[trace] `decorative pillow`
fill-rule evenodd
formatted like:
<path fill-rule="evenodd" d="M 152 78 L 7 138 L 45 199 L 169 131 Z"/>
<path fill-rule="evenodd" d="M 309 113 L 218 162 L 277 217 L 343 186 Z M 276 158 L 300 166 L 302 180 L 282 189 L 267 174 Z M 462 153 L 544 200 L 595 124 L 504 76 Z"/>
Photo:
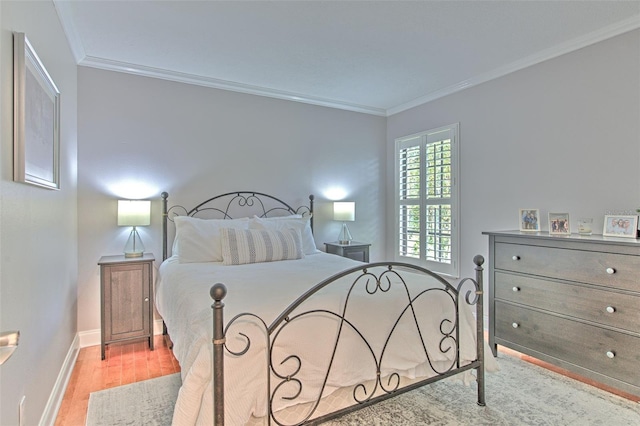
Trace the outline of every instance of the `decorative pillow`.
<path fill-rule="evenodd" d="M 311 255 L 319 252 L 314 239 L 310 224 L 310 220 L 311 216 L 302 217 L 301 215 L 290 216 L 267 218 L 261 218 L 254 216 L 251 220 L 249 227 L 249 229 L 264 229 L 277 230 L 294 229 L 299 231 L 301 236 L 303 251 L 305 255 Z"/>
<path fill-rule="evenodd" d="M 180 263 L 208 262 L 220 262 L 223 260 L 222 255 L 220 230 L 226 228 L 248 229 L 250 218 L 234 219 L 202 219 L 185 216 L 178 216 L 173 219 L 176 227 L 176 234 L 174 243 L 177 247 L 178 258 Z"/>
<path fill-rule="evenodd" d="M 267 230 L 222 228 L 221 232 L 222 238 L 222 249 L 223 265 L 233 265 L 299 259 L 304 257 L 300 235 L 299 231 L 293 229 L 281 230 Z"/>

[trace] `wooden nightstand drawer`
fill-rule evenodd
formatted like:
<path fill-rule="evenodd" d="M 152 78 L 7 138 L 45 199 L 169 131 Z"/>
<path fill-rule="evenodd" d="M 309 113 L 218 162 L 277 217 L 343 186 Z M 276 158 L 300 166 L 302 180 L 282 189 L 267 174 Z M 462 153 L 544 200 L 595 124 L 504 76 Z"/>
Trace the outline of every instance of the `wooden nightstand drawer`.
<path fill-rule="evenodd" d="M 148 333 L 150 320 L 149 316 L 143 314 L 148 308 L 150 301 L 150 290 L 148 284 L 151 269 L 145 264 L 125 264 L 123 265 L 113 265 L 104 267 L 103 271 L 105 283 L 104 300 L 105 305 L 112 308 L 105 310 L 105 340 L 112 341 L 144 336 Z"/>
<path fill-rule="evenodd" d="M 147 254 L 137 258 L 126 258 L 122 256 L 104 256 L 99 261 L 101 277 L 101 347 L 102 359 L 105 359 L 105 346 L 111 343 L 122 341 L 144 338 L 148 339 L 149 345 L 153 351 L 153 306 L 152 267 L 154 260 L 153 255 Z"/>
<path fill-rule="evenodd" d="M 640 282 L 637 277 L 640 270 L 640 256 L 549 247 L 503 243 L 495 243 L 495 268 L 505 270 L 547 277 L 593 284 L 634 291 L 640 291 Z"/>
<path fill-rule="evenodd" d="M 495 298 L 525 305 L 609 326 L 623 329 L 636 333 L 640 333 L 638 326 L 640 322 L 640 295 L 632 295 L 620 293 L 545 279 L 496 271 L 495 276 Z"/>

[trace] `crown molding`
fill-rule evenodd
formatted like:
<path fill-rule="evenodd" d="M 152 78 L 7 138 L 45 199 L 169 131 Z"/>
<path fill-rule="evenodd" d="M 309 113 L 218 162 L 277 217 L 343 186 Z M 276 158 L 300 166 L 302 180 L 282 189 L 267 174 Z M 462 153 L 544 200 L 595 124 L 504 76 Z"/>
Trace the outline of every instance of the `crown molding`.
<path fill-rule="evenodd" d="M 640 28 L 640 15 L 627 19 L 580 37 L 575 38 L 569 41 L 541 51 L 525 58 L 502 67 L 497 68 L 491 71 L 471 78 L 421 97 L 409 102 L 386 110 L 386 115 L 390 116 L 415 107 L 452 94 L 506 75 L 542 62 L 571 52 L 622 34 Z"/>
<path fill-rule="evenodd" d="M 115 61 L 87 55 L 79 34 L 74 24 L 70 2 L 61 0 L 52 0 L 76 62 L 79 66 L 83 66 L 138 75 L 195 85 L 291 101 L 380 116 L 386 116 L 386 109 L 322 98 L 239 83 L 212 78 L 134 64 Z"/>
<path fill-rule="evenodd" d="M 74 57 L 78 65 L 114 71 L 225 90 L 339 109 L 355 112 L 387 117 L 503 76 L 622 34 L 640 28 L 640 15 L 635 16 L 558 45 L 491 71 L 471 78 L 388 109 L 356 104 L 267 88 L 196 75 L 110 60 L 102 58 L 87 56 L 80 37 L 73 23 L 70 1 L 52 0 L 60 20 Z"/>
<path fill-rule="evenodd" d="M 62 26 L 76 63 L 78 64 L 86 55 L 85 50 L 73 21 L 70 1 L 53 0 L 54 7 L 56 11 Z"/>
<path fill-rule="evenodd" d="M 321 98 L 245 84 L 185 73 L 110 60 L 90 56 L 86 56 L 77 65 L 107 70 L 114 71 L 155 78 L 218 89 L 297 102 L 380 116 L 386 116 L 386 111 L 382 108 L 378 108 Z"/>

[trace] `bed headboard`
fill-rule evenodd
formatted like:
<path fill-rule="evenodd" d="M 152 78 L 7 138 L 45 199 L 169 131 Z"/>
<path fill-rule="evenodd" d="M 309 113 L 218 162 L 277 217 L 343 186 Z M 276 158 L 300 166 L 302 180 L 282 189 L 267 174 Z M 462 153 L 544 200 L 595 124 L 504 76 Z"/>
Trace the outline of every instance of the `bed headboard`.
<path fill-rule="evenodd" d="M 253 191 L 237 191 L 214 196 L 198 204 L 189 210 L 182 206 L 176 205 L 168 207 L 168 192 L 161 193 L 162 202 L 163 248 L 163 261 L 168 257 L 168 221 L 173 222 L 173 218 L 177 216 L 188 216 L 206 219 L 229 219 L 258 216 L 262 218 L 300 214 L 304 216 L 311 215 L 310 224 L 313 231 L 313 219 L 314 195 L 309 195 L 309 205 L 294 208 L 280 199 L 270 195 Z"/>

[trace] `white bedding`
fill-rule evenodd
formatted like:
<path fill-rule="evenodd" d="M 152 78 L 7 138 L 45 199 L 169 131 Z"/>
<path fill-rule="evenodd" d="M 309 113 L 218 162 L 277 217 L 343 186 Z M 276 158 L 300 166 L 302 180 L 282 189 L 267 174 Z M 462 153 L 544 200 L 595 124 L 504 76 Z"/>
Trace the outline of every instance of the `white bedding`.
<path fill-rule="evenodd" d="M 161 264 L 156 291 L 156 305 L 167 326 L 174 345 L 173 351 L 181 366 L 182 384 L 174 412 L 173 425 L 213 424 L 213 404 L 211 370 L 212 301 L 209 296 L 209 287 L 218 282 L 226 285 L 228 293 L 225 299 L 225 323 L 240 312 L 251 312 L 261 317 L 268 325 L 293 301 L 309 288 L 332 275 L 360 263 L 338 256 L 319 253 L 297 260 L 229 266 L 218 263 L 180 263 L 174 256 Z M 260 331 L 253 327 L 248 333 L 252 340 L 251 351 L 239 358 L 225 354 L 225 421 L 231 425 L 245 425 L 251 417 L 266 416 L 267 397 L 264 390 L 266 378 L 264 342 Z M 279 339 L 273 356 L 278 362 L 289 354 L 297 354 L 305 361 L 298 376 L 304 381 L 303 392 L 296 401 L 302 402 L 315 400 L 319 382 L 317 373 L 325 370 L 332 345 L 328 344 L 317 346 L 318 342 L 333 342 L 338 324 L 325 318 L 312 328 L 310 321 L 302 320 L 299 327 L 292 326 L 296 337 L 286 333 Z M 393 324 L 384 318 L 397 318 L 398 311 L 406 306 L 406 293 L 392 303 L 379 292 L 376 296 L 352 295 L 349 304 L 350 319 L 367 337 L 377 354 L 385 341 L 370 337 L 369 332 L 386 337 Z M 372 360 L 354 357 L 353 353 L 364 348 L 354 333 L 345 329 L 324 394 L 344 385 L 355 384 L 376 377 Z M 421 298 L 416 307 L 424 339 L 437 371 L 448 369 L 453 353 L 442 354 L 438 348 L 442 335 L 439 330 L 443 315 L 453 320 L 453 316 L 446 312 L 452 305 L 441 293 L 435 297 Z M 386 353 L 382 367 L 382 376 L 398 371 L 404 377 L 412 378 L 434 375 L 430 367 L 425 363 L 422 349 L 416 334 L 395 332 L 389 346 L 402 349 Z M 467 305 L 461 310 L 460 347 L 463 365 L 475 359 L 475 320 Z M 337 294 L 331 289 L 326 289 L 304 307 L 311 308 L 320 303 L 337 310 L 345 298 L 344 291 Z M 392 315 L 370 315 L 357 307 L 366 298 L 376 313 L 393 311 Z M 243 349 L 243 341 L 230 335 L 226 344 L 233 350 Z M 497 369 L 493 357 L 487 355 L 485 368 L 489 371 Z M 291 404 L 276 398 L 278 410 Z M 284 365 L 282 371 L 290 372 L 295 366 L 290 362 Z M 343 337 L 352 337 L 343 343 Z"/>

